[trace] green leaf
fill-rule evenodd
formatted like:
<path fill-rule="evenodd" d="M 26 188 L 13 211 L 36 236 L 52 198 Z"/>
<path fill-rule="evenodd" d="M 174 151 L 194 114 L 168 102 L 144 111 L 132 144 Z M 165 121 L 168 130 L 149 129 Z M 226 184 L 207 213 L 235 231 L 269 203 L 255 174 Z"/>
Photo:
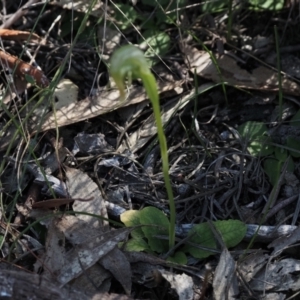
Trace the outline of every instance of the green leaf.
<path fill-rule="evenodd" d="M 253 7 L 254 10 L 279 10 L 283 9 L 284 5 L 284 0 L 249 0 L 249 4 Z"/>
<path fill-rule="evenodd" d="M 60 29 L 60 33 L 59 34 L 60 38 L 63 38 L 70 34 L 73 31 L 77 32 L 79 28 L 82 21 L 82 13 L 79 13 L 75 11 L 69 11 L 67 10 L 64 15 L 61 22 L 62 22 Z M 70 24 L 72 21 L 72 26 L 70 26 Z"/>
<path fill-rule="evenodd" d="M 205 3 L 201 5 L 202 12 L 205 13 L 213 13 L 218 12 L 222 10 L 227 7 L 228 2 L 223 0 L 207 0 L 209 1 L 205 1 Z"/>
<path fill-rule="evenodd" d="M 150 66 L 152 66 L 158 62 L 159 60 L 158 56 L 163 57 L 169 50 L 171 46 L 171 41 L 169 35 L 163 32 L 156 31 L 152 30 L 146 30 L 144 34 L 145 41 L 142 42 L 141 45 L 142 48 L 147 47 L 149 48 L 145 51 L 145 55 L 148 59 Z"/>
<path fill-rule="evenodd" d="M 128 210 L 121 214 L 120 217 L 121 221 L 125 224 L 126 227 L 132 227 L 136 226 L 141 225 L 140 220 L 140 215 L 141 211 L 135 210 Z M 142 238 L 145 236 L 140 226 L 139 228 L 135 229 L 131 232 L 131 236 L 134 238 Z"/>
<path fill-rule="evenodd" d="M 236 246 L 242 240 L 246 233 L 246 225 L 242 222 L 238 220 L 228 220 L 226 221 L 219 221 L 213 222 L 216 229 L 220 234 L 225 244 L 228 248 Z M 196 225 L 192 228 L 188 235 L 190 236 L 189 242 L 195 243 L 201 246 L 213 249 L 217 249 L 216 237 L 214 235 L 208 223 L 201 223 L 203 224 Z M 188 244 L 183 247 L 183 252 L 189 252 L 193 256 L 200 259 L 205 258 L 216 253 L 206 250 L 204 250 L 194 246 Z"/>
<path fill-rule="evenodd" d="M 274 158 L 269 158 L 264 161 L 264 170 L 268 176 L 270 181 L 273 186 L 277 183 L 280 176 L 282 167 L 284 163 L 284 161 L 280 161 Z M 289 158 L 287 169 L 288 171 L 293 172 L 294 170 L 294 163 L 291 157 Z"/>
<path fill-rule="evenodd" d="M 281 147 L 275 147 L 275 158 L 282 162 L 286 161 L 286 160 L 288 157 L 288 151 L 285 149 Z"/>
<path fill-rule="evenodd" d="M 140 238 L 131 238 L 133 239 L 129 239 L 125 245 L 125 250 L 128 251 L 134 251 L 138 252 L 145 251 L 150 251 L 151 253 L 151 250 L 149 246 L 145 240 Z"/>
<path fill-rule="evenodd" d="M 114 21 L 115 19 L 120 30 L 125 30 L 131 26 L 131 23 L 134 23 L 137 17 L 137 13 L 133 6 L 125 4 L 116 4 L 117 8 L 114 9 Z"/>
<path fill-rule="evenodd" d="M 268 131 L 266 126 L 264 123 L 258 122 L 249 121 L 245 123 L 238 127 L 238 131 L 243 138 L 248 142 L 247 148 L 250 154 L 254 156 L 265 156 L 269 155 L 273 153 L 275 149 L 274 146 L 271 145 L 272 141 L 271 137 L 267 136 L 267 131 Z"/>
<path fill-rule="evenodd" d="M 290 125 L 293 126 L 298 126 L 296 127 L 300 126 L 300 110 L 298 110 L 298 112 L 294 115 L 290 121 Z"/>
<path fill-rule="evenodd" d="M 247 121 L 249 122 L 247 122 L 243 124 L 238 127 L 238 131 L 242 137 L 249 139 L 251 141 L 256 139 L 266 134 L 268 130 L 265 124 L 261 122 Z"/>
<path fill-rule="evenodd" d="M 271 137 L 263 137 L 259 138 L 255 141 L 250 142 L 247 148 L 250 154 L 254 156 L 267 156 L 273 153 L 274 151 L 274 146 L 273 146 L 269 144 L 273 142 L 272 141 Z"/>
<path fill-rule="evenodd" d="M 292 157 L 299 158 L 300 156 L 300 139 L 298 138 L 291 137 L 287 137 L 287 141 L 286 143 L 287 147 L 291 148 L 292 149 L 296 151 L 289 150 L 290 153 Z"/>
<path fill-rule="evenodd" d="M 155 7 L 159 4 L 157 3 L 158 1 L 152 0 L 142 0 L 142 2 L 141 0 L 142 4 L 147 5 L 154 7 Z M 169 2 L 169 0 L 159 0 L 159 2 L 160 5 L 164 6 L 168 4 Z"/>
<path fill-rule="evenodd" d="M 25 80 L 29 83 L 33 85 L 37 84 L 36 83 L 33 77 L 27 74 L 25 74 Z"/>
<path fill-rule="evenodd" d="M 177 251 L 179 252 L 174 252 L 176 253 L 172 256 L 169 256 L 167 259 L 167 261 L 179 264 L 186 265 L 187 263 L 187 258 L 185 253 L 181 251 Z"/>
<path fill-rule="evenodd" d="M 151 225 L 149 226 L 143 226 L 142 229 L 143 232 L 148 241 L 150 248 L 154 251 L 160 253 L 168 251 L 168 240 L 162 240 L 155 236 L 161 235 L 168 236 L 169 232 L 169 221 L 162 211 L 154 207 L 147 207 L 140 211 L 139 219 L 140 217 L 140 223 L 144 225 Z"/>

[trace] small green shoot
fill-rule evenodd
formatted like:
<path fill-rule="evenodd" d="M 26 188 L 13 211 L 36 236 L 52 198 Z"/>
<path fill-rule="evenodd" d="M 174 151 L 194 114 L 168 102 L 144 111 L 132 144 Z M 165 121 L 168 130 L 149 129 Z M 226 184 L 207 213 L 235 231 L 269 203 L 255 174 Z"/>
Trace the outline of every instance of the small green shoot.
<path fill-rule="evenodd" d="M 283 111 L 283 98 L 282 83 L 281 64 L 281 57 L 279 43 L 280 43 L 279 40 L 277 26 L 274 26 L 274 31 L 276 50 L 277 63 L 278 83 L 279 88 L 278 92 L 279 108 L 279 119 L 280 123 L 282 121 Z"/>
<path fill-rule="evenodd" d="M 300 156 L 300 139 L 290 136 L 291 137 L 287 137 L 287 139 L 286 144 L 288 148 L 297 150 L 298 151 L 289 150 L 291 156 L 296 157 L 294 158 L 299 158 Z"/>
<path fill-rule="evenodd" d="M 34 78 L 31 76 L 27 74 L 25 74 L 25 80 L 29 83 L 35 86 L 36 86 L 36 82 Z"/>
<path fill-rule="evenodd" d="M 285 1 L 283 0 L 248 0 L 251 8 L 257 11 L 271 10 L 276 11 L 283 9 Z"/>
<path fill-rule="evenodd" d="M 171 47 L 171 40 L 168 34 L 163 32 L 148 30 L 149 31 L 145 31 L 144 36 L 145 40 L 140 44 L 141 48 L 148 46 L 148 48 L 145 52 L 145 56 L 148 58 L 149 57 L 148 61 L 150 66 L 152 67 L 154 65 L 159 61 L 158 57 L 165 56 Z"/>
<path fill-rule="evenodd" d="M 225 9 L 227 5 L 227 1 L 221 0 L 212 0 L 210 1 L 206 1 L 201 5 L 201 9 L 203 13 L 214 13 L 219 12 Z"/>
<path fill-rule="evenodd" d="M 113 18 L 114 16 L 114 20 L 115 21 L 110 24 L 111 27 L 115 27 L 115 25 L 117 25 L 119 29 L 123 31 L 127 29 L 131 26 L 131 24 L 135 22 L 138 16 L 137 12 L 132 5 L 124 4 L 115 4 Z"/>
<path fill-rule="evenodd" d="M 254 122 L 250 121 L 243 124 L 238 128 L 238 132 L 240 133 L 241 137 L 245 139 L 247 143 L 247 148 L 249 152 L 252 156 L 262 156 L 260 157 L 268 156 L 264 161 L 263 166 L 265 171 L 268 176 L 270 181 L 273 186 L 275 185 L 280 176 L 282 167 L 289 157 L 287 168 L 288 171 L 293 172 L 295 166 L 292 157 L 296 158 L 300 158 L 300 139 L 293 137 L 287 137 L 285 145 L 278 145 L 273 142 L 271 137 L 267 135 L 267 128 L 265 124 L 260 122 Z M 295 115 L 290 122 L 290 126 L 300 126 L 300 111 Z"/>
<path fill-rule="evenodd" d="M 187 258 L 186 254 L 185 253 L 181 251 L 176 251 L 178 252 L 175 252 L 173 256 L 169 256 L 167 259 L 168 262 L 180 264 L 182 265 L 186 265 L 188 261 Z"/>
<path fill-rule="evenodd" d="M 163 128 L 160 109 L 159 97 L 155 78 L 150 69 L 142 51 L 132 45 L 128 45 L 120 48 L 114 52 L 111 58 L 111 63 L 110 72 L 120 92 L 121 100 L 125 100 L 125 88 L 124 81 L 126 77 L 134 79 L 135 78 L 141 78 L 153 108 L 154 117 L 156 122 L 159 143 L 161 152 L 162 166 L 164 179 L 169 201 L 170 213 L 169 240 L 169 248 L 173 247 L 175 243 L 175 222 L 176 214 L 173 193 L 169 173 L 169 164 L 166 139 Z"/>
<path fill-rule="evenodd" d="M 294 115 L 290 121 L 290 124 L 291 126 L 300 127 L 300 110 L 298 110 L 298 112 Z"/>
<path fill-rule="evenodd" d="M 248 6 L 249 10 L 262 11 L 277 11 L 283 9 L 285 1 L 283 0 L 247 0 Z M 201 6 L 202 12 L 205 13 L 216 13 L 226 9 L 227 7 L 231 5 L 231 0 L 224 1 L 222 0 L 208 0 L 210 1 L 205 1 Z"/>
<path fill-rule="evenodd" d="M 271 145 L 272 141 L 271 137 L 267 135 L 267 127 L 264 123 L 258 122 L 254 122 L 250 121 L 245 123 L 238 127 L 238 131 L 242 137 L 246 140 L 247 144 L 247 148 L 250 154 L 254 156 L 266 156 L 272 154 L 274 151 L 274 146 Z"/>
<path fill-rule="evenodd" d="M 268 176 L 270 181 L 273 186 L 275 186 L 278 181 L 279 180 L 282 168 L 285 162 L 284 160 L 280 160 L 270 157 L 272 158 L 267 158 L 264 162 L 263 167 L 264 165 L 264 170 Z M 287 163 L 287 171 L 293 172 L 294 168 L 294 163 L 291 157 L 290 157 Z"/>

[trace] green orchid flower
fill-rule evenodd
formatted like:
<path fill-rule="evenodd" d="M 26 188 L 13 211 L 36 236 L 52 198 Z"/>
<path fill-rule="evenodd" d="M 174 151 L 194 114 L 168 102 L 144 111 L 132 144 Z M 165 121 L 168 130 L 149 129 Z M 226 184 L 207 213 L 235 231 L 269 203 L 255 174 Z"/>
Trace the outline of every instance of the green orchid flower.
<path fill-rule="evenodd" d="M 166 138 L 163 129 L 163 125 L 161 117 L 159 98 L 157 86 L 155 78 L 150 69 L 142 51 L 132 45 L 128 45 L 120 48 L 113 53 L 111 60 L 110 73 L 116 84 L 116 85 L 120 92 L 120 96 L 121 100 L 125 100 L 125 86 L 124 82 L 127 77 L 130 81 L 133 79 L 141 78 L 147 94 L 151 102 L 157 127 L 158 138 L 160 146 L 164 179 L 169 201 L 170 213 L 169 247 L 172 248 L 175 243 L 175 219 L 176 215 L 174 198 L 169 175 L 169 167 Z"/>

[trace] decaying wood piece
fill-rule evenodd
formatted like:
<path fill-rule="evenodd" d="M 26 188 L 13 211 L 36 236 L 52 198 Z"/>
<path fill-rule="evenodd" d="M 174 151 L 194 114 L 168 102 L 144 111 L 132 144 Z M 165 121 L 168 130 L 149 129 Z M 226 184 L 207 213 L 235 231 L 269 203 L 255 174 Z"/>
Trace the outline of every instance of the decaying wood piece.
<path fill-rule="evenodd" d="M 49 281 L 36 274 L 32 274 L 20 271 L 16 271 L 0 270 L 0 291 L 1 299 L 33 299 L 46 300 L 50 299 L 57 300 L 63 299 L 82 300 L 87 300 L 91 299 L 96 300 L 127 300 L 132 299 L 124 295 L 110 294 L 104 294 L 98 293 L 93 295 L 84 293 L 70 288 L 69 287 L 59 288 L 57 284 Z"/>

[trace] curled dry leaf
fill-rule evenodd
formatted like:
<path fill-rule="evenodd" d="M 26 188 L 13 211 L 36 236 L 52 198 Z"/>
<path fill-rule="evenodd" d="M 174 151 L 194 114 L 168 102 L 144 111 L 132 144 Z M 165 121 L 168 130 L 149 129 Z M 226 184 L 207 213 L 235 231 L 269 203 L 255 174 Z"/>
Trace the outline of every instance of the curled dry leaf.
<path fill-rule="evenodd" d="M 26 74 L 27 75 L 31 76 L 36 82 L 37 85 L 41 87 L 46 87 L 50 84 L 47 78 L 42 71 L 41 71 L 37 68 L 27 63 L 20 59 L 5 52 L 0 50 L 0 60 L 1 64 L 4 68 L 8 68 L 13 71 L 14 71 L 14 75 L 16 75 L 22 78 L 24 78 Z"/>

